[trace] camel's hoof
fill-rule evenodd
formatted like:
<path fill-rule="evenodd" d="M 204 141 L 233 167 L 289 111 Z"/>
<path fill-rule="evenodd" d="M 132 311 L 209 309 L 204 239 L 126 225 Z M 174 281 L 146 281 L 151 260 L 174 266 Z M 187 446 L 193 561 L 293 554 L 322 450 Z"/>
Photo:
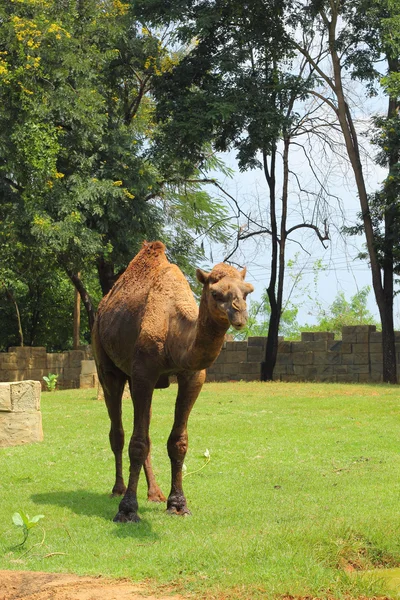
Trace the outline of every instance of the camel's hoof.
<path fill-rule="evenodd" d="M 122 485 L 123 486 L 114 486 L 111 493 L 110 497 L 122 496 L 125 494 L 126 490 L 126 486 Z"/>
<path fill-rule="evenodd" d="M 157 490 L 153 491 L 149 491 L 148 494 L 148 501 L 157 503 L 161 503 L 166 502 L 167 498 L 164 495 L 161 490 Z"/>
<path fill-rule="evenodd" d="M 114 522 L 125 523 L 136 523 L 140 521 L 140 519 L 137 513 L 132 512 L 126 513 L 119 511 L 113 520 Z"/>
<path fill-rule="evenodd" d="M 179 508 L 172 506 L 168 508 L 167 508 L 166 512 L 171 515 L 176 515 L 185 517 L 186 516 L 190 516 L 191 512 L 187 507 Z"/>

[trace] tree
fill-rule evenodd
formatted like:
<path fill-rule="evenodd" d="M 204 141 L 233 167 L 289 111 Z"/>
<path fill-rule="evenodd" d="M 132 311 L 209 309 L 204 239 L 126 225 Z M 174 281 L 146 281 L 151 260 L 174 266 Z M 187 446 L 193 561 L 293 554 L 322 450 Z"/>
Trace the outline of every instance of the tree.
<path fill-rule="evenodd" d="M 356 2 L 316 1 L 295 4 L 292 12 L 294 29 L 293 42 L 295 47 L 316 71 L 319 77 L 318 84 L 310 92 L 328 105 L 337 118 L 346 146 L 347 154 L 353 171 L 360 203 L 362 222 L 371 269 L 373 288 L 381 319 L 383 346 L 383 381 L 395 383 L 397 379 L 393 311 L 393 293 L 394 258 L 393 250 L 396 243 L 397 195 L 397 175 L 399 155 L 396 149 L 397 143 L 386 151 L 389 174 L 381 194 L 378 221 L 374 219 L 373 198 L 368 194 L 363 169 L 359 138 L 355 121 L 357 107 L 352 105 L 346 79 L 358 80 L 365 84 L 367 93 L 373 93 L 374 85 L 381 77 L 376 68 L 376 61 L 383 57 L 390 73 L 398 73 L 399 62 L 398 31 L 397 27 L 399 11 L 398 2 L 368 0 Z M 388 119 L 398 121 L 397 98 L 391 94 L 388 100 Z M 307 35 L 301 41 L 296 38 L 295 28 L 300 26 Z"/>
<path fill-rule="evenodd" d="M 184 173 L 177 162 L 173 171 L 166 173 L 150 152 L 155 128 L 154 103 L 150 92 L 154 81 L 164 70 L 168 70 L 176 57 L 168 51 L 160 38 L 138 23 L 128 4 L 113 0 L 79 2 L 68 0 L 40 3 L 34 0 L 12 3 L 1 0 L 0 5 L 0 101 L 0 181 L 4 194 L 0 200 L 19 206 L 20 231 L 28 230 L 32 237 L 31 244 L 50 251 L 45 255 L 65 271 L 81 296 L 91 324 L 94 318 L 95 306 L 80 273 L 89 273 L 88 262 L 96 265 L 102 292 L 106 293 L 140 246 L 143 239 L 161 237 L 171 248 L 172 258 L 186 256 L 185 268 L 201 256 L 201 248 L 194 238 L 225 236 L 226 211 L 201 188 L 204 177 L 195 164 L 186 161 Z"/>

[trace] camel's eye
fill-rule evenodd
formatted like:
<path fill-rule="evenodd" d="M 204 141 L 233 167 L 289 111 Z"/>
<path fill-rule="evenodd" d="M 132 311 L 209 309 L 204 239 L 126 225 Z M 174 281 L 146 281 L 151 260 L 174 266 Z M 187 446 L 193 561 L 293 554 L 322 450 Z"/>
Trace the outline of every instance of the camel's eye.
<path fill-rule="evenodd" d="M 213 298 L 217 301 L 222 301 L 223 299 L 222 294 L 219 292 L 215 290 L 212 290 L 211 294 Z"/>

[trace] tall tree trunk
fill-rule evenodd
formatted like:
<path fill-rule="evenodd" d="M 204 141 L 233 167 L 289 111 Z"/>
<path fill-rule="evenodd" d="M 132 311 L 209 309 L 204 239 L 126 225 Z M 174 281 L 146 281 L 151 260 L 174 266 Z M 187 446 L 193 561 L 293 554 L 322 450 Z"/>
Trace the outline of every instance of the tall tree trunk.
<path fill-rule="evenodd" d="M 276 213 L 276 181 L 275 177 L 276 159 L 276 147 L 271 152 L 271 165 L 269 170 L 268 165 L 266 152 L 263 152 L 263 157 L 264 173 L 268 184 L 270 201 L 271 242 L 272 247 L 271 256 L 271 268 L 270 279 L 267 291 L 271 309 L 266 347 L 265 352 L 264 360 L 261 365 L 261 381 L 270 381 L 273 377 L 273 372 L 276 360 L 280 317 L 280 311 L 277 303 L 276 292 L 276 286 L 278 267 L 278 247 L 279 243 Z"/>
<path fill-rule="evenodd" d="M 270 285 L 267 291 L 270 302 L 271 310 L 265 355 L 265 359 L 262 365 L 261 381 L 266 381 L 273 380 L 273 374 L 276 363 L 278 351 L 278 342 L 280 322 L 282 313 L 285 266 L 286 232 L 288 193 L 289 171 L 289 152 L 290 142 L 289 137 L 284 137 L 283 162 L 283 181 L 281 207 L 280 228 L 280 235 L 278 238 L 278 231 L 276 219 L 275 193 L 274 193 L 275 235 L 276 244 L 275 245 L 274 277 L 272 279 L 272 267 Z M 274 227 L 272 231 L 274 236 Z"/>
<path fill-rule="evenodd" d="M 90 331 L 92 330 L 95 318 L 95 312 L 92 301 L 78 274 L 73 272 L 69 269 L 66 269 L 67 274 L 70 279 L 74 285 L 80 296 L 86 310 L 88 317 Z"/>
<path fill-rule="evenodd" d="M 3 284 L 5 291 L 7 297 L 13 305 L 15 309 L 17 319 L 19 336 L 20 340 L 20 346 L 23 347 L 24 345 L 24 339 L 21 318 L 19 309 L 18 304 L 11 290 L 3 283 Z"/>
<path fill-rule="evenodd" d="M 382 283 L 381 268 L 378 258 L 368 196 L 366 189 L 359 148 L 357 134 L 350 111 L 344 96 L 344 91 L 341 73 L 342 68 L 336 47 L 336 35 L 337 13 L 334 13 L 329 24 L 329 36 L 330 52 L 333 66 L 334 88 L 338 103 L 337 114 L 344 138 L 348 155 L 354 174 L 361 207 L 363 222 L 372 275 L 373 288 L 382 324 L 383 352 L 383 381 L 390 383 L 397 383 L 396 365 L 395 340 L 393 322 L 393 257 L 391 260 L 386 247 L 386 258 L 384 268 L 384 279 Z M 385 227 L 391 227 L 388 222 Z M 389 238 L 385 235 L 386 241 Z"/>
<path fill-rule="evenodd" d="M 97 269 L 100 283 L 103 295 L 104 296 L 110 291 L 118 277 L 114 271 L 114 264 L 111 262 L 105 260 L 103 256 L 100 256 L 97 260 Z"/>
<path fill-rule="evenodd" d="M 73 349 L 78 349 L 80 340 L 80 302 L 81 298 L 78 291 L 75 286 L 74 306 L 73 317 Z M 80 278 L 80 273 L 78 273 L 76 277 Z"/>

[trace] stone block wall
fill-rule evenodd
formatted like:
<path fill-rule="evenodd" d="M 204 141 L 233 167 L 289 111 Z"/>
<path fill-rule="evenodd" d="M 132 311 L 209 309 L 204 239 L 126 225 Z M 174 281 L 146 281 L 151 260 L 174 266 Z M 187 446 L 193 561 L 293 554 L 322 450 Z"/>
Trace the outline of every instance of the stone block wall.
<path fill-rule="evenodd" d="M 382 335 L 374 326 L 343 327 L 341 340 L 335 340 L 333 333 L 323 332 L 302 332 L 300 341 L 289 341 L 279 338 L 277 361 L 274 373 L 274 380 L 289 381 L 372 382 L 382 382 Z M 59 375 L 57 389 L 82 388 L 93 388 L 99 385 L 94 361 L 89 347 L 74 351 L 52 354 L 46 353 L 46 348 L 16 347 L 10 349 L 8 353 L 0 353 L 0 381 L 11 382 L 28 379 L 40 381 L 45 390 L 44 376 L 51 372 Z M 246 341 L 240 342 L 226 341 L 219 356 L 207 372 L 207 381 L 228 381 L 233 380 L 256 381 L 260 379 L 261 367 L 265 351 L 266 337 L 251 337 Z M 398 367 L 398 377 L 400 382 L 400 332 L 396 332 L 396 356 Z"/>
<path fill-rule="evenodd" d="M 46 353 L 45 347 L 10 347 L 8 352 L 0 352 L 0 382 L 11 382 L 27 380 L 41 381 L 42 389 L 46 389 L 46 385 L 42 378 L 50 373 L 58 375 L 57 389 L 67 389 L 85 387 L 95 387 L 97 380 L 94 363 L 91 356 L 90 348 L 86 348 L 59 353 Z M 91 363 L 90 366 L 84 363 Z"/>
<path fill-rule="evenodd" d="M 0 447 L 5 447 L 27 443 L 43 441 L 42 421 L 40 409 L 40 402 L 41 386 L 38 381 L 29 381 L 0 383 Z"/>
<path fill-rule="evenodd" d="M 289 381 L 368 382 L 382 382 L 382 333 L 376 331 L 375 326 L 351 326 L 342 328 L 342 340 L 335 340 L 332 332 L 302 332 L 300 341 L 286 341 L 281 337 L 279 341 L 277 361 L 274 373 L 274 380 Z M 208 370 L 207 381 L 252 380 L 259 380 L 266 342 L 266 337 L 253 337 L 244 342 L 226 342 L 217 360 Z M 398 377 L 400 381 L 400 332 L 396 332 L 396 355 L 398 367 Z"/>

